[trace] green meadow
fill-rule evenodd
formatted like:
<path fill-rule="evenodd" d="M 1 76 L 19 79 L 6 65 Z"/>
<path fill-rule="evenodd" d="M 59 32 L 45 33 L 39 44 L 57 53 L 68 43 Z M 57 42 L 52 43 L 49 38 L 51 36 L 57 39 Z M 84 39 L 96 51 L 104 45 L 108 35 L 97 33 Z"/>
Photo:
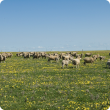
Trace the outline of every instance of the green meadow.
<path fill-rule="evenodd" d="M 48 59 L 43 58 L 37 59 L 33 59 L 31 56 L 29 59 L 25 59 L 22 57 L 18 57 L 16 56 L 16 52 L 12 52 L 13 54 L 12 58 L 7 58 L 5 62 L 1 63 L 0 64 L 0 107 L 4 110 L 58 110 L 106 110 L 109 108 L 110 104 L 110 69 L 106 67 L 106 62 L 107 62 L 109 58 L 110 60 L 109 51 L 83 51 L 83 55 L 84 54 L 88 52 L 90 52 L 94 54 L 98 54 L 102 56 L 106 56 L 106 57 L 102 62 L 98 59 L 92 64 L 87 63 L 86 65 L 83 64 L 84 60 L 83 60 L 85 56 L 81 59 L 81 62 L 79 68 L 73 68 L 73 66 L 71 62 L 68 66 L 68 68 L 64 67 L 64 69 L 62 69 L 62 63 L 61 65 L 62 60 L 59 60 L 59 62 L 51 61 L 53 62 L 48 62 Z M 78 55 L 82 53 L 81 51 L 78 51 Z M 48 52 L 46 53 L 50 53 L 52 52 Z M 62 52 L 57 52 L 60 53 Z"/>

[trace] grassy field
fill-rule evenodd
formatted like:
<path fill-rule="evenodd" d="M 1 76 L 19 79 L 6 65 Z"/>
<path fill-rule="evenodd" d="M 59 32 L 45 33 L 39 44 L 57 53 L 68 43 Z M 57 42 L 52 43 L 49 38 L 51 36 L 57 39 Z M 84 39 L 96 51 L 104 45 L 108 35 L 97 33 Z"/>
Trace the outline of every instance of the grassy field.
<path fill-rule="evenodd" d="M 52 63 L 48 62 L 47 59 L 32 59 L 32 56 L 28 59 L 24 59 L 23 57 L 16 57 L 16 52 L 13 52 L 13 57 L 11 58 L 7 58 L 5 63 L 0 63 L 0 107 L 4 110 L 25 110 L 23 109 L 32 110 L 107 110 L 107 109 L 110 105 L 110 69 L 106 68 L 106 63 L 109 58 L 110 58 L 109 53 L 109 51 L 90 51 L 94 54 L 99 54 L 106 57 L 104 61 L 100 61 L 99 59 L 92 64 L 86 64 L 86 66 L 83 65 L 83 60 L 84 56 L 83 55 L 79 69 L 73 68 L 72 64 L 70 63 L 67 68 L 62 69 L 61 60 L 57 63 L 53 60 Z M 78 53 L 82 53 L 80 50 Z M 86 52 L 87 51 L 82 52 L 85 54 Z"/>

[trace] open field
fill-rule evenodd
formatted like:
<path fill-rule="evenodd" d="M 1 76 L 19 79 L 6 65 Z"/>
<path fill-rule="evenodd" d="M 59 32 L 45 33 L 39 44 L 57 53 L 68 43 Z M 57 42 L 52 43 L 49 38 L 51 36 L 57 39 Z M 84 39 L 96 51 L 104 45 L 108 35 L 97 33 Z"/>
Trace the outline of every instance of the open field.
<path fill-rule="evenodd" d="M 99 54 L 106 57 L 104 61 L 100 61 L 99 59 L 92 64 L 86 64 L 86 66 L 83 65 L 83 58 L 86 56 L 83 56 L 79 69 L 73 68 L 72 64 L 70 63 L 67 68 L 62 69 L 61 60 L 57 63 L 53 60 L 52 63 L 48 62 L 47 59 L 33 59 L 31 56 L 29 59 L 25 59 L 22 57 L 16 57 L 16 52 L 13 52 L 13 54 L 12 58 L 7 58 L 5 63 L 0 63 L 0 105 L 3 110 L 25 110 L 23 109 L 32 110 L 106 110 L 110 105 L 110 69 L 106 68 L 106 62 L 107 62 L 109 58 L 110 60 L 109 51 L 88 51 L 88 52 L 92 52 L 94 54 Z M 83 52 L 79 51 L 78 53 L 80 54 Z M 86 50 L 82 53 L 85 54 Z"/>

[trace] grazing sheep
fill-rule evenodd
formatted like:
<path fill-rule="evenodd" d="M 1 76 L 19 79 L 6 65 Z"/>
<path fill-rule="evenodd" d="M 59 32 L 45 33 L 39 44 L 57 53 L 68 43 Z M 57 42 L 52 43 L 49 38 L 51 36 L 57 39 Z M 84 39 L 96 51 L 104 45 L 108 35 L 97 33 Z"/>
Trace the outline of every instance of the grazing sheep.
<path fill-rule="evenodd" d="M 21 53 L 17 53 L 16 56 L 23 56 L 23 52 L 19 52 Z"/>
<path fill-rule="evenodd" d="M 30 56 L 33 56 L 35 52 L 30 52 Z"/>
<path fill-rule="evenodd" d="M 86 65 L 86 63 L 93 63 L 94 62 L 96 58 L 94 57 L 85 57 L 84 60 L 84 65 Z"/>
<path fill-rule="evenodd" d="M 66 54 L 62 56 L 62 60 L 69 60 L 70 58 L 71 56 L 72 58 L 71 54 Z"/>
<path fill-rule="evenodd" d="M 70 56 L 62 56 L 62 59 L 65 60 L 69 60 L 70 58 Z"/>
<path fill-rule="evenodd" d="M 6 52 L 1 54 L 4 56 L 6 56 L 6 58 L 8 58 L 8 54 Z"/>
<path fill-rule="evenodd" d="M 97 58 L 95 59 L 99 58 L 100 55 L 98 54 L 96 55 L 91 56 L 93 57 Z"/>
<path fill-rule="evenodd" d="M 41 57 L 46 59 L 47 57 L 47 55 L 45 54 L 43 55 L 41 55 Z"/>
<path fill-rule="evenodd" d="M 105 56 L 101 56 L 99 57 L 100 61 L 105 59 Z"/>
<path fill-rule="evenodd" d="M 23 55 L 22 56 L 28 55 L 30 52 L 23 52 Z"/>
<path fill-rule="evenodd" d="M 7 57 L 11 57 L 10 58 L 14 55 L 11 53 L 7 53 Z"/>
<path fill-rule="evenodd" d="M 0 54 L 0 64 L 3 60 L 5 63 L 6 58 L 7 57 Z"/>
<path fill-rule="evenodd" d="M 109 58 L 106 64 L 106 68 L 108 66 L 109 69 L 110 67 L 110 60 Z"/>
<path fill-rule="evenodd" d="M 58 56 L 58 53 L 55 53 L 52 55 L 57 56 Z"/>
<path fill-rule="evenodd" d="M 48 61 L 53 60 L 57 61 L 56 62 L 60 59 L 59 58 L 58 56 L 52 56 L 52 55 L 47 58 L 49 58 Z"/>
<path fill-rule="evenodd" d="M 56 53 L 54 53 L 53 56 L 61 57 L 60 56 L 60 55 Z"/>
<path fill-rule="evenodd" d="M 41 56 L 41 54 L 37 53 L 36 51 L 33 56 L 33 59 L 38 58 L 42 57 Z"/>
<path fill-rule="evenodd" d="M 70 54 L 73 56 L 76 57 L 77 52 L 74 52 Z"/>
<path fill-rule="evenodd" d="M 88 57 L 92 55 L 92 53 L 87 53 L 86 52 L 85 57 Z"/>
<path fill-rule="evenodd" d="M 30 53 L 28 54 L 24 54 L 24 58 L 30 58 Z"/>
<path fill-rule="evenodd" d="M 81 59 L 83 55 L 84 54 L 76 54 L 76 58 L 80 57 Z"/>
<path fill-rule="evenodd" d="M 64 53 L 60 53 L 62 54 L 59 54 L 60 59 L 62 59 L 62 56 L 66 54 Z"/>
<path fill-rule="evenodd" d="M 63 69 L 65 64 L 68 69 L 68 65 L 71 60 L 62 60 L 62 67 Z"/>
<path fill-rule="evenodd" d="M 46 54 L 45 53 L 45 57 L 44 55 L 45 59 L 46 59 L 50 56 L 52 55 Z"/>
<path fill-rule="evenodd" d="M 78 58 L 72 60 L 73 67 L 73 69 L 75 64 L 77 69 L 77 66 L 79 69 L 79 66 L 81 58 L 80 57 L 76 57 Z"/>
<path fill-rule="evenodd" d="M 77 54 L 77 52 L 71 52 L 68 54 Z"/>
<path fill-rule="evenodd" d="M 47 53 L 43 52 L 39 52 L 39 56 L 43 57 L 41 58 L 45 57 L 45 54 Z"/>

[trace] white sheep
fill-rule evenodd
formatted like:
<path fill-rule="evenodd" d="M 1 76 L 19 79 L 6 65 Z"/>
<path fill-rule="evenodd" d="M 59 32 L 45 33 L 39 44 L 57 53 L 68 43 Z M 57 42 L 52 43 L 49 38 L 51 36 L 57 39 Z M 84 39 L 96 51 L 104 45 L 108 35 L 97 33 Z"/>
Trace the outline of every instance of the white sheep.
<path fill-rule="evenodd" d="M 84 65 L 86 65 L 86 63 L 93 63 L 95 61 L 96 57 L 85 57 L 84 60 Z"/>
<path fill-rule="evenodd" d="M 73 67 L 73 69 L 75 64 L 77 69 L 77 66 L 79 69 L 79 66 L 81 58 L 80 57 L 76 57 L 78 58 L 72 60 Z"/>
<path fill-rule="evenodd" d="M 68 66 L 68 65 L 71 60 L 62 60 L 62 67 L 63 69 L 65 64 L 67 68 Z"/>
<path fill-rule="evenodd" d="M 24 58 L 30 58 L 30 53 L 28 54 L 24 54 Z"/>
<path fill-rule="evenodd" d="M 54 61 L 58 62 L 59 58 L 60 57 L 51 55 L 48 57 L 48 61 L 52 60 L 56 60 Z"/>
<path fill-rule="evenodd" d="M 100 61 L 105 59 L 105 56 L 100 56 L 99 59 L 100 57 Z"/>
<path fill-rule="evenodd" d="M 0 64 L 3 60 L 5 63 L 6 58 L 7 57 L 0 54 Z"/>
<path fill-rule="evenodd" d="M 92 55 L 92 53 L 87 53 L 86 52 L 85 57 L 88 57 Z"/>
<path fill-rule="evenodd" d="M 64 60 L 70 60 L 71 55 L 69 54 L 65 54 L 67 55 L 63 55 L 62 58 Z"/>
<path fill-rule="evenodd" d="M 100 56 L 98 53 L 97 55 L 93 55 L 92 57 L 96 57 L 97 60 Z"/>
<path fill-rule="evenodd" d="M 75 57 L 76 57 L 77 52 L 71 52 L 70 54 Z"/>
<path fill-rule="evenodd" d="M 82 58 L 83 54 L 76 54 L 76 59 L 78 57 Z"/>

